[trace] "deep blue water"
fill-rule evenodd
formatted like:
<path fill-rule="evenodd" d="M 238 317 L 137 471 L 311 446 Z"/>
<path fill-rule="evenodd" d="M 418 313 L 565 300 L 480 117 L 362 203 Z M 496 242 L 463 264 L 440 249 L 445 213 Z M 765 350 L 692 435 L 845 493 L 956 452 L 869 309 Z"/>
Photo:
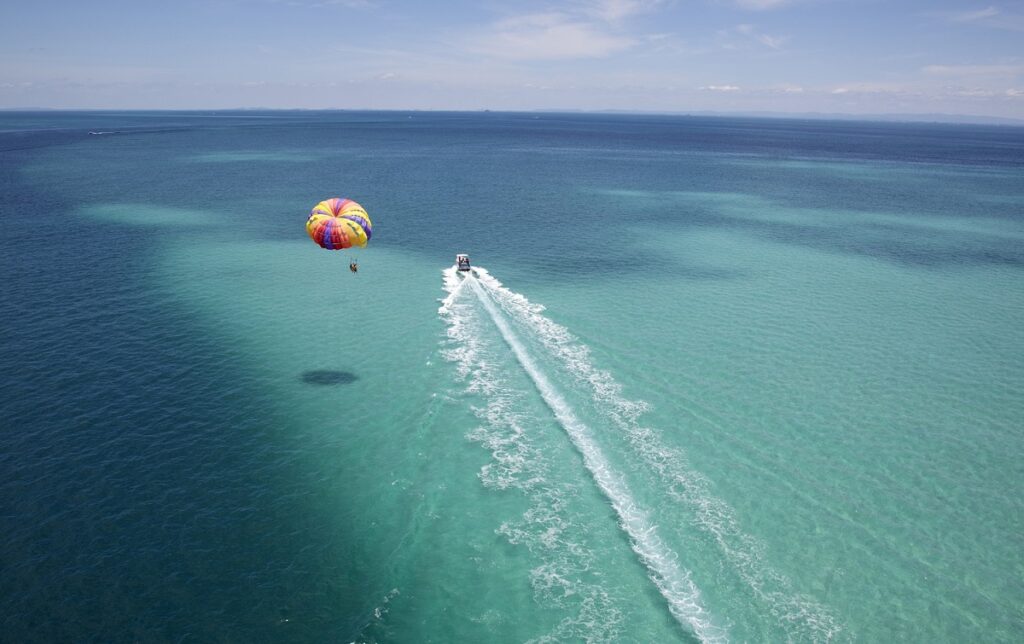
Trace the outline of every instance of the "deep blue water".
<path fill-rule="evenodd" d="M 1024 129 L 1005 127 L 624 115 L 382 112 L 4 112 L 0 114 L 0 473 L 0 641 L 523 641 L 527 640 L 662 641 L 666 639 L 1019 641 L 1023 634 L 1024 449 Z M 335 194 L 359 200 L 374 218 L 375 234 L 357 277 L 347 275 L 345 259 L 312 246 L 302 228 L 310 206 Z M 680 616 L 616 507 L 616 497 L 635 501 L 698 593 L 701 611 Z M 487 296 L 596 444 L 629 496 L 602 488 L 592 462 L 492 321 Z M 447 291 L 441 273 L 464 250 L 507 286 L 454 294 L 455 318 L 436 312 Z M 521 296 L 548 308 L 544 314 L 516 307 Z M 591 394 L 599 373 L 614 385 Z"/>

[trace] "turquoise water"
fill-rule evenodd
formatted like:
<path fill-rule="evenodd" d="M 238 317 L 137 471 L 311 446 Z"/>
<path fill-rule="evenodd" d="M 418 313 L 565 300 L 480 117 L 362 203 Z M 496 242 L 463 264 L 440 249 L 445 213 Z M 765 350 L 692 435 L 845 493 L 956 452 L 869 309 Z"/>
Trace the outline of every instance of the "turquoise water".
<path fill-rule="evenodd" d="M 1 633 L 6 641 L 367 641 L 1019 641 L 1024 634 L 1024 435 L 1024 130 L 1014 128 L 700 118 L 533 114 L 235 112 L 0 114 L 0 214 L 3 220 L 0 487 Z M 356 198 L 374 217 L 375 235 L 352 276 L 344 255 L 315 248 L 302 227 L 310 206 L 334 194 Z M 455 252 L 469 252 L 480 271 L 463 278 L 450 268 Z"/>

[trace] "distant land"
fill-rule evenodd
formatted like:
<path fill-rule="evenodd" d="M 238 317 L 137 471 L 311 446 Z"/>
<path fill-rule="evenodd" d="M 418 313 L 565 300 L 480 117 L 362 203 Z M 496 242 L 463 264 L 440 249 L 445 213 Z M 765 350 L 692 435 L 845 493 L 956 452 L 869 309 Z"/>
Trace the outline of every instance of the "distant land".
<path fill-rule="evenodd" d="M 701 110 L 691 111 L 599 109 L 547 108 L 527 110 L 513 110 L 477 108 L 473 109 L 385 109 L 356 107 L 350 108 L 299 108 L 245 107 L 172 109 L 90 108 L 56 108 L 28 106 L 24 107 L 0 107 L 0 112 L 162 112 L 302 111 L 369 111 L 392 112 L 469 112 L 615 114 L 762 118 L 771 119 L 790 119 L 937 123 L 985 125 L 1024 126 L 1024 118 L 936 113 L 888 113 L 866 114 L 810 112 L 738 111 L 713 111 Z"/>

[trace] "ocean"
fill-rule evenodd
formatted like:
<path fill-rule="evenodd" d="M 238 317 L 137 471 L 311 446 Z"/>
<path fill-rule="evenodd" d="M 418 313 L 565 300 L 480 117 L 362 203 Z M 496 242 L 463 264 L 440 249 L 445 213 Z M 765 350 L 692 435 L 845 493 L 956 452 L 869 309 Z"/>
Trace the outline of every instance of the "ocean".
<path fill-rule="evenodd" d="M 0 580 L 0 642 L 633 642 L 1022 641 L 1024 625 L 1024 127 L 641 115 L 475 112 L 95 112 L 0 112 Z M 316 247 L 304 230 L 314 204 L 335 195 L 360 201 L 375 223 L 368 248 L 335 252 Z M 460 275 L 452 265 L 457 252 L 469 253 L 477 271 Z"/>

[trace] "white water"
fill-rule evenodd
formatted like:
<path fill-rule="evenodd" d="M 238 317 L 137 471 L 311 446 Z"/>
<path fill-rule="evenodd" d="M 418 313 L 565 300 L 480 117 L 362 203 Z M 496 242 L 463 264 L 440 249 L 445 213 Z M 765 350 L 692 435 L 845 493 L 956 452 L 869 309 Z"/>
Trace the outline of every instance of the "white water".
<path fill-rule="evenodd" d="M 553 475 L 551 459 L 535 442 L 537 426 L 547 426 L 548 417 L 540 418 L 522 411 L 529 404 L 524 398 L 532 393 L 511 384 L 506 361 L 499 358 L 508 351 L 482 332 L 491 323 L 489 316 L 472 303 L 476 298 L 464 298 L 457 302 L 465 282 L 452 273 L 446 275 L 446 288 L 450 293 L 440 311 L 448 326 L 449 345 L 443 353 L 446 359 L 456 363 L 460 379 L 468 380 L 467 392 L 479 397 L 484 404 L 471 407 L 482 424 L 467 434 L 467 438 L 480 444 L 490 452 L 492 461 L 480 469 L 479 478 L 485 487 L 499 491 L 518 490 L 528 501 L 529 507 L 520 517 L 505 519 L 496 531 L 514 545 L 526 547 L 540 561 L 530 570 L 529 581 L 539 605 L 560 607 L 565 615 L 552 630 L 530 641 L 538 643 L 569 641 L 606 642 L 622 640 L 624 623 L 619 585 L 612 580 L 595 573 L 600 555 L 585 541 L 591 514 L 581 514 L 579 487 Z"/>
<path fill-rule="evenodd" d="M 491 313 L 496 324 L 512 333 L 504 314 L 523 328 L 589 392 L 596 407 L 615 429 L 623 433 L 633 451 L 662 482 L 666 496 L 692 511 L 696 527 L 710 538 L 732 570 L 742 579 L 750 591 L 793 639 L 824 641 L 833 640 L 843 629 L 830 610 L 812 598 L 792 592 L 790 581 L 764 561 L 763 546 L 753 537 L 742 530 L 732 508 L 709 492 L 707 479 L 689 467 L 682 451 L 667 446 L 656 430 L 640 424 L 639 418 L 647 408 L 646 402 L 627 400 L 621 393 L 621 387 L 610 374 L 595 367 L 589 357 L 589 349 L 573 337 L 568 330 L 542 315 L 543 307 L 532 303 L 525 297 L 506 288 L 485 269 L 477 268 L 478 279 L 472 282 L 486 308 L 495 309 L 495 301 L 502 310 Z"/>
<path fill-rule="evenodd" d="M 458 284 L 454 267 L 446 272 L 446 284 L 450 291 L 441 308 L 443 313 L 448 311 L 468 284 L 490 317 L 522 367 L 536 387 L 542 398 L 584 459 L 585 466 L 618 515 L 621 527 L 629 537 L 632 548 L 649 571 L 649 576 L 667 602 L 670 612 L 686 628 L 690 630 L 702 641 L 726 641 L 727 635 L 724 629 L 714 623 L 702 604 L 700 591 L 693 582 L 689 573 L 678 564 L 678 555 L 659 537 L 657 527 L 651 522 L 648 512 L 639 507 L 624 480 L 614 470 L 593 437 L 591 429 L 579 419 L 565 399 L 543 372 L 504 318 L 487 292 L 473 276 L 467 276 Z M 486 271 L 478 270 L 479 274 L 487 278 Z"/>

